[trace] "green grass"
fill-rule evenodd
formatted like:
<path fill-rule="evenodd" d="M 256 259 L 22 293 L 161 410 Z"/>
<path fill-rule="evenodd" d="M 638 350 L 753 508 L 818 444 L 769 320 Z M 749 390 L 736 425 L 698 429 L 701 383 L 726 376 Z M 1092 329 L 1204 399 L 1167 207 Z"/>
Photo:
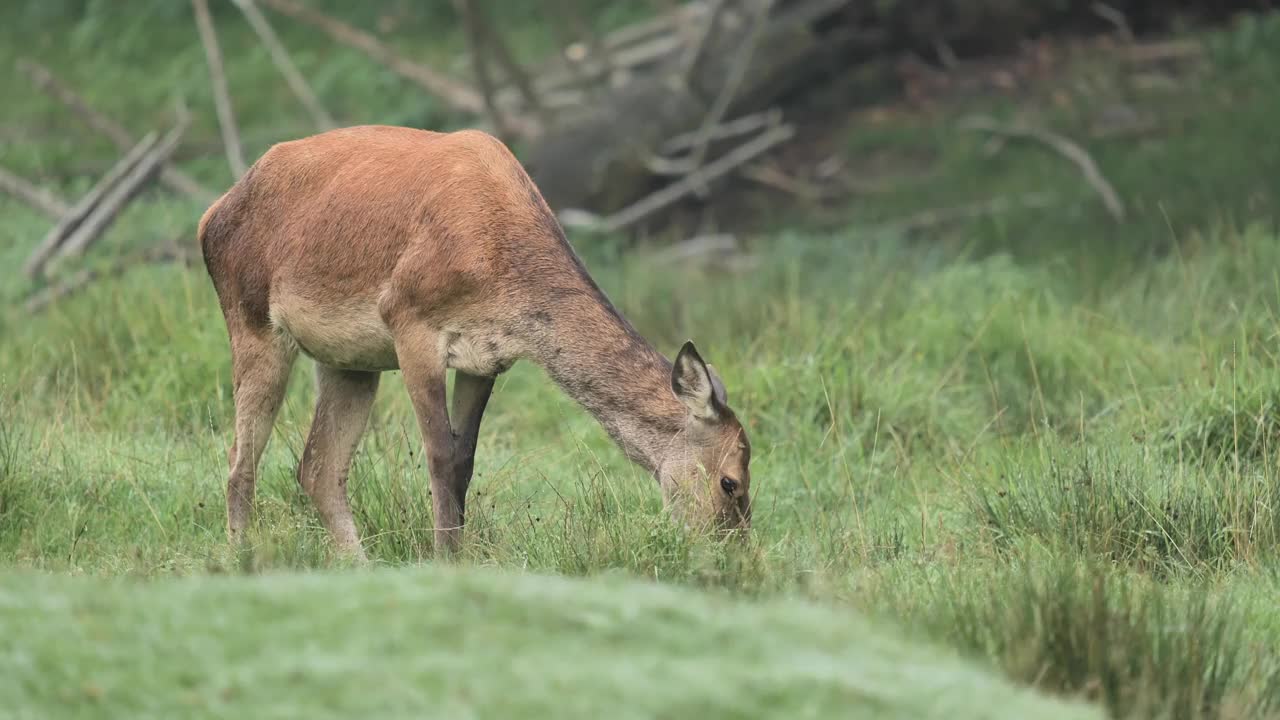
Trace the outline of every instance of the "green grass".
<path fill-rule="evenodd" d="M 1156 458 L 1143 458 L 1141 450 L 1119 444 L 1070 449 L 1058 456 L 1002 462 L 998 487 L 977 487 L 973 511 L 984 520 L 997 546 L 1015 547 L 1019 541 L 1032 538 L 1063 552 L 1082 553 L 1154 575 L 1200 574 L 1270 560 L 1280 538 L 1280 489 L 1274 481 L 1274 466 L 1251 466 L 1237 474 L 1220 467 L 1190 467 Z"/>
<path fill-rule="evenodd" d="M 782 240 L 747 285 L 688 271 L 654 280 L 641 259 L 597 274 L 664 348 L 687 327 L 695 327 L 753 433 L 757 517 L 753 540 L 743 549 L 685 536 L 666 520 L 653 482 L 624 461 L 599 429 L 533 367 L 517 366 L 497 387 L 479 450 L 464 558 L 470 566 L 586 577 L 614 573 L 746 597 L 818 601 L 903 623 L 926 641 L 949 643 L 1044 691 L 1099 700 L 1121 717 L 1253 717 L 1277 707 L 1279 619 L 1271 609 L 1277 567 L 1276 457 L 1243 420 L 1263 406 L 1240 399 L 1240 386 L 1264 387 L 1274 365 L 1264 350 L 1279 321 L 1273 288 L 1280 244 L 1261 227 L 1220 242 L 1186 243 L 1179 254 L 1135 268 L 1131 280 L 1085 303 L 1060 297 L 1047 270 L 994 258 L 951 261 L 939 267 L 890 242 L 851 252 L 857 273 L 815 266 L 800 284 L 786 256 L 839 242 L 818 237 Z M 293 476 L 309 417 L 308 367 L 300 367 L 263 469 L 252 546 L 235 554 L 224 544 L 222 494 L 230 405 L 223 334 L 213 299 L 198 271 L 156 270 L 144 281 L 105 286 L 33 323 L 17 324 L 0 357 L 7 369 L 0 425 L 0 550 L 15 568 L 103 576 L 203 575 L 328 569 L 338 563 Z M 397 375 L 385 384 L 350 482 L 358 522 L 376 564 L 397 566 L 432 562 L 430 513 L 416 427 Z M 1211 454 L 1180 452 L 1200 425 L 1238 428 Z"/>
<path fill-rule="evenodd" d="M 1274 205 L 1280 157 L 1264 139 L 1275 121 L 1278 22 L 1271 16 L 1206 35 L 1205 57 L 1164 91 L 1142 90 L 1107 57 L 1083 58 L 1055 78 L 1073 102 L 1055 106 L 1052 82 L 1016 102 L 1016 110 L 1084 139 L 1131 206 L 1129 221 L 1115 225 L 1068 163 L 1031 145 L 1008 145 L 993 157 L 955 122 L 969 112 L 1011 115 L 1016 99 L 966 101 L 857 130 L 846 144 L 854 161 L 922 162 L 928 171 L 811 222 L 803 207 L 751 242 L 757 265 L 739 274 L 655 265 L 643 252 L 620 253 L 609 238 L 574 237 L 599 282 L 642 332 L 668 354 L 691 336 L 722 375 L 753 442 L 754 533 L 742 548 L 688 536 L 666 520 L 654 481 L 627 463 L 590 418 L 526 363 L 500 378 L 482 430 L 460 569 L 433 560 L 428 484 L 415 421 L 398 374 L 386 376 L 350 481 L 353 506 L 375 570 L 349 570 L 335 556 L 294 475 L 313 404 L 309 362 L 300 362 L 263 467 L 250 546 L 235 553 L 225 545 L 223 491 L 232 412 L 225 330 L 203 269 L 141 268 L 35 317 L 0 310 L 0 663 L 0 706 L 38 716 L 305 714 L 309 703 L 381 714 L 410 713 L 427 697 L 450 715 L 537 714 L 552 706 L 589 717 L 624 706 L 639 716 L 978 713 L 1049 716 L 992 679 L 996 673 L 1042 693 L 1092 702 L 1115 718 L 1280 718 L 1280 515 L 1279 396 L 1280 248 Z M 148 52 L 135 37 L 176 11 L 156 3 L 130 19 L 94 10 L 71 26 L 26 8 L 0 55 L 41 54 L 81 83 L 99 75 L 91 98 L 139 129 L 156 122 L 172 86 L 187 87 L 198 119 L 190 142 L 217 145 L 199 51 L 189 38 L 160 35 Z M 359 58 L 284 26 L 280 30 L 344 122 L 452 122 L 422 97 Z M 28 139 L 0 147 L 0 162 L 74 193 L 114 155 L 10 76 L 8 125 Z M 309 131 L 234 17 L 219 15 L 231 62 L 250 149 Z M 89 263 L 190 226 L 202 207 L 158 192 L 125 214 Z M 915 212 L 1040 189 L 1062 202 L 899 237 L 878 225 Z M 1159 117 L 1159 130 L 1132 140 L 1088 140 L 1089 108 L 1121 97 Z M 0 264 L 17 268 L 49 222 L 0 197 Z M 449 57 L 453 36 L 413 51 L 434 17 L 419 7 L 388 40 L 419 57 Z M 216 154 L 183 165 L 214 188 L 227 182 Z M 6 303 L 30 290 L 12 271 L 0 285 Z M 382 692 L 350 693 L 347 670 Z M 532 27 L 520 46 L 533 53 L 540 43 Z"/>
<path fill-rule="evenodd" d="M 873 718 L 1097 718 L 1095 710 L 1046 700 L 982 671 L 945 649 L 904 642 L 901 635 L 855 614 L 802 603 L 747 604 L 735 598 L 612 578 L 586 582 L 499 572 L 426 568 L 399 571 L 167 580 L 143 583 L 7 574 L 0 599 L 0 695 L 6 698 L 5 718 L 99 717 L 411 717 L 634 718 L 704 716 L 731 718 L 851 716 Z"/>

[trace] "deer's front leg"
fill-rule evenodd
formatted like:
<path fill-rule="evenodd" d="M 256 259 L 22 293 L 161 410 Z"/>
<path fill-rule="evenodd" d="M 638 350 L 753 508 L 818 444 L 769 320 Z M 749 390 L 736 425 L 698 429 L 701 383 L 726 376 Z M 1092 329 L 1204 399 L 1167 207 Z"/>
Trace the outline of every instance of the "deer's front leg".
<path fill-rule="evenodd" d="M 464 498 L 472 476 L 474 467 L 474 459 L 481 421 L 495 381 L 494 377 L 478 376 L 458 371 L 455 375 L 452 398 L 451 420 L 454 429 L 456 461 L 455 470 L 455 481 L 461 489 L 460 493 Z"/>
<path fill-rule="evenodd" d="M 395 329 L 395 348 L 407 390 L 411 398 L 423 437 L 430 475 L 433 505 L 435 547 L 437 552 L 451 553 L 458 548 L 462 530 L 466 483 L 458 481 L 458 444 L 452 430 L 447 407 L 445 359 L 442 355 L 438 332 L 416 324 Z"/>

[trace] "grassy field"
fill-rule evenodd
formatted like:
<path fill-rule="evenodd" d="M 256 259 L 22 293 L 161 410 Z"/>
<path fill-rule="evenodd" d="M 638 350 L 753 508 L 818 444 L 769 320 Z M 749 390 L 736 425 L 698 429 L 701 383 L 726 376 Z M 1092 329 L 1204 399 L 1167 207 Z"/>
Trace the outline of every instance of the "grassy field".
<path fill-rule="evenodd" d="M 789 213 L 753 242 L 755 269 L 737 274 L 660 266 L 642 252 L 620 255 L 610 238 L 574 237 L 598 281 L 639 328 L 667 354 L 691 336 L 720 371 L 753 440 L 754 533 L 747 548 L 730 548 L 679 533 L 663 516 L 658 490 L 538 368 L 521 364 L 500 379 L 484 423 L 460 567 L 432 561 L 430 503 L 415 421 L 398 376 L 388 373 L 351 478 L 352 505 L 376 569 L 341 568 L 294 476 L 314 396 L 302 361 L 263 466 L 251 546 L 236 553 L 225 546 L 222 491 L 232 415 L 225 330 L 203 269 L 141 268 L 32 319 L 10 308 L 0 318 L 0 717 L 348 714 L 474 716 L 594 716 L 624 707 L 637 716 L 1051 717 L 1080 711 L 1010 687 L 1091 703 L 1115 718 L 1280 718 L 1280 481 L 1280 372 L 1280 233 L 1275 222 L 1280 145 L 1268 141 L 1280 110 L 1280 21 L 1271 16 L 1204 35 L 1204 56 L 1160 85 L 1097 56 L 1071 64 L 1058 83 L 1015 98 L 967 100 L 860 126 L 846 146 L 854 162 L 926 167 L 831 211 Z M 32 9 L 0 10 L 0 67 L 27 53 L 47 59 L 133 128 L 161 121 L 172 87 L 184 87 L 197 119 L 190 146 L 217 148 L 200 51 L 185 34 L 152 32 L 190 18 L 159 3 L 143 3 L 138 26 L 100 9 L 75 25 Z M 993 156 L 985 137 L 956 129 L 962 114 L 1021 112 L 1086 139 L 1091 109 L 1120 101 L 1156 117 L 1154 132 L 1089 145 L 1130 206 L 1126 223 L 1114 224 L 1068 162 L 1030 146 L 1006 146 Z M 115 154 L 15 77 L 0 76 L 6 136 L 0 163 L 76 195 Z M 343 122 L 443 123 L 428 101 L 353 55 L 283 25 L 282 33 Z M 250 150 L 309 131 L 245 31 L 228 12 L 219 17 Z M 88 262 L 182 231 L 204 208 L 160 193 L 131 209 Z M 892 230 L 894 217 L 1038 189 L 1053 193 L 1057 204 L 906 234 Z M 16 270 L 49 221 L 0 197 L 0 300 L 10 303 L 30 290 Z M 230 180 L 216 153 L 183 164 L 213 189 Z M 435 22 L 422 10 L 389 36 L 406 49 Z"/>

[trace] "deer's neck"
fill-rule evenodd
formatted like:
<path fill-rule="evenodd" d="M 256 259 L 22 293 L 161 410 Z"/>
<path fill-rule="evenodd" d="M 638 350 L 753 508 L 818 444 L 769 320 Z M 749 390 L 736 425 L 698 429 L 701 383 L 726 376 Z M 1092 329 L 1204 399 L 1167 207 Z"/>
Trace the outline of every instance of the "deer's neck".
<path fill-rule="evenodd" d="M 559 386 L 596 418 L 629 458 L 651 472 L 656 470 L 673 437 L 683 429 L 685 411 L 670 389 L 671 363 L 641 337 L 594 287 L 543 315 L 543 325 L 550 331 L 542 333 L 537 360 Z"/>

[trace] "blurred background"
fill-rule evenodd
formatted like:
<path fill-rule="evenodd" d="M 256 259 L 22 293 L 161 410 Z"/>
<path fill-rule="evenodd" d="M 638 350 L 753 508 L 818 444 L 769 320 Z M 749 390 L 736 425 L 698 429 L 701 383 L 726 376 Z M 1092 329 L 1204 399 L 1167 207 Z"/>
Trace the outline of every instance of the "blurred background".
<path fill-rule="evenodd" d="M 1264 1 L 937 0 L 861 3 L 833 0 L 738 0 L 611 2 L 605 0 L 378 2 L 133 0 L 126 4 L 88 0 L 5 3 L 1 62 L 6 65 L 0 167 L 15 219 L 6 230 L 5 257 L 27 266 L 27 282 L 7 281 L 6 300 L 18 301 L 62 277 L 28 254 L 42 238 L 49 258 L 116 255 L 189 234 L 195 217 L 271 144 L 337 126 L 380 122 L 441 130 L 482 126 L 510 143 L 567 225 L 625 246 L 637 240 L 687 244 L 676 255 L 726 259 L 740 250 L 744 234 L 859 224 L 962 240 L 977 247 L 1018 252 L 1066 243 L 1120 244 L 1137 253 L 1162 245 L 1174 228 L 1227 217 L 1242 220 L 1275 212 L 1264 186 L 1280 151 L 1265 139 L 1276 101 L 1270 93 L 1276 62 L 1276 23 Z M 47 226 L 95 189 L 110 195 L 113 169 L 136 180 L 67 247 Z M 130 149 L 145 157 L 148 132 L 164 156 L 162 172 L 130 167 Z"/>

